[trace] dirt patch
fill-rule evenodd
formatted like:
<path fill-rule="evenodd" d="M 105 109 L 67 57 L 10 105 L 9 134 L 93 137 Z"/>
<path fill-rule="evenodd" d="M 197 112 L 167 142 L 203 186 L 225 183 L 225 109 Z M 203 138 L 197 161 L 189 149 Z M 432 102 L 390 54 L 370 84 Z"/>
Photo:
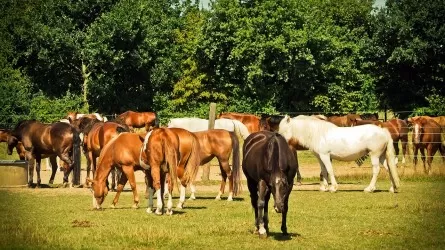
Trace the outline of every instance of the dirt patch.
<path fill-rule="evenodd" d="M 75 220 L 73 221 L 72 222 L 72 227 L 92 227 L 92 223 L 89 221 L 85 220 L 79 221 L 80 220 Z"/>

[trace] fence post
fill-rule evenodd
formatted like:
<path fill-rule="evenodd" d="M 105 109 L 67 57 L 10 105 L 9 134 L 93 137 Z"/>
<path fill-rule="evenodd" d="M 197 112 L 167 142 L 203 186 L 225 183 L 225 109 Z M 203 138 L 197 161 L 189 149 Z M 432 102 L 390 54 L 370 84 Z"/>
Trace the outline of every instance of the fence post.
<path fill-rule="evenodd" d="M 216 103 L 210 103 L 209 117 L 208 121 L 209 119 L 208 129 L 214 129 L 215 120 L 216 114 Z M 210 163 L 208 163 L 203 166 L 203 171 L 201 179 L 204 181 L 208 181 L 210 178 L 209 179 L 210 171 Z"/>

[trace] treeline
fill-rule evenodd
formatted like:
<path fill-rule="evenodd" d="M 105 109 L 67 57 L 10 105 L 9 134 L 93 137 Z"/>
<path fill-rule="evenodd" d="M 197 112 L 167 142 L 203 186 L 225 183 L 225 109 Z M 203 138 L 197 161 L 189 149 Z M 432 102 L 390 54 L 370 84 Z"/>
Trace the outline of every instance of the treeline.
<path fill-rule="evenodd" d="M 180 116 L 207 116 L 209 102 L 216 102 L 219 110 L 258 113 L 292 112 L 374 112 L 386 108 L 398 111 L 415 110 L 416 114 L 445 115 L 444 61 L 445 51 L 445 6 L 442 1 L 388 0 L 384 9 L 373 9 L 371 0 L 349 0 L 335 1 L 313 0 L 215 0 L 208 9 L 200 9 L 199 1 L 160 0 L 53 0 L 31 1 L 0 0 L 2 8 L 0 26 L 0 124 L 10 124 L 26 117 L 50 122 L 65 116 L 67 111 L 98 112 L 107 114 L 120 113 L 130 109 L 142 111 L 155 110 L 163 117 Z"/>

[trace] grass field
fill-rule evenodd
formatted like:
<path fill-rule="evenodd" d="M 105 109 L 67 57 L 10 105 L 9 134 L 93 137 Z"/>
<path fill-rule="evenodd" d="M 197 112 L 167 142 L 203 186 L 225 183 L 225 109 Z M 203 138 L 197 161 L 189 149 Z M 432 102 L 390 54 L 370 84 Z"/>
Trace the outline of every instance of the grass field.
<path fill-rule="evenodd" d="M 386 171 L 381 171 L 377 184 L 378 191 L 371 194 L 361 191 L 368 185 L 371 178 L 371 170 L 367 161 L 361 168 L 352 163 L 333 163 L 339 187 L 338 193 L 323 193 L 318 191 L 318 179 L 319 167 L 309 152 L 300 152 L 299 157 L 300 167 L 304 180 L 302 186 L 295 186 L 289 200 L 288 229 L 291 237 L 282 237 L 280 229 L 281 215 L 274 212 L 270 201 L 270 236 L 266 239 L 260 239 L 252 233 L 254 228 L 254 213 L 250 205 L 250 198 L 246 187 L 241 195 L 232 202 L 214 200 L 218 187 L 218 167 L 212 167 L 212 181 L 197 183 L 197 200 L 187 201 L 183 210 L 174 209 L 173 216 L 160 216 L 145 213 L 147 205 L 143 198 L 140 209 L 132 209 L 132 193 L 127 189 L 123 193 L 116 209 L 108 208 L 115 193 L 109 193 L 102 211 L 92 210 L 92 197 L 88 188 L 43 188 L 39 189 L 17 188 L 0 188 L 0 249 L 7 249 L 445 249 L 445 166 L 439 158 L 434 159 L 433 174 L 429 176 L 423 174 L 421 162 L 417 172 L 413 171 L 411 159 L 401 174 L 401 192 L 393 195 L 387 191 L 390 185 Z M 140 180 L 138 185 L 140 196 L 144 197 L 143 184 Z M 48 170 L 41 182 L 47 183 Z M 178 202 L 178 195 L 175 190 L 174 205 Z M 5 159 L 2 155 L 4 148 L 0 145 L 0 158 Z"/>

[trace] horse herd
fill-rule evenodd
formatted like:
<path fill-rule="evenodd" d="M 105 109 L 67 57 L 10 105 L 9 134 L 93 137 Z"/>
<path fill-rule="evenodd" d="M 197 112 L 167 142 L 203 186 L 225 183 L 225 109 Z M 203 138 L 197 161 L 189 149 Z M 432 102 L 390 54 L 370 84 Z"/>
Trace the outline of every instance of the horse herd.
<path fill-rule="evenodd" d="M 445 117 L 414 117 L 407 120 L 395 119 L 382 123 L 375 117 L 365 117 L 350 113 L 344 116 L 300 115 L 292 118 L 288 116 L 261 116 L 239 113 L 221 113 L 215 121 L 215 129 L 208 129 L 208 120 L 196 118 L 172 118 L 166 127 L 159 127 L 159 118 L 155 112 L 138 112 L 128 111 L 109 121 L 97 114 L 80 115 L 75 112 L 68 114 L 65 122 L 45 124 L 35 120 L 20 121 L 13 130 L 0 129 L 0 141 L 8 143 L 8 155 L 15 148 L 20 156 L 29 160 L 29 186 L 33 186 L 34 164 L 37 172 L 37 186 L 41 186 L 40 171 L 41 158 L 49 157 L 52 164 L 52 173 L 49 183 L 53 182 L 57 167 L 56 156 L 63 161 L 64 176 L 63 181 L 66 186 L 71 171 L 80 167 L 80 147 L 87 160 L 87 174 L 84 185 L 91 187 L 93 195 L 93 207 L 100 209 L 108 192 L 108 175 L 113 174 L 111 188 L 117 191 L 111 206 L 115 207 L 125 184 L 129 182 L 133 193 L 135 209 L 140 205 L 134 171 L 144 170 L 148 200 L 147 213 L 173 214 L 172 191 L 175 186 L 181 187 L 178 208 L 184 207 L 186 186 L 191 185 L 193 200 L 195 188 L 193 184 L 200 166 L 217 157 L 221 173 L 221 184 L 216 200 L 224 193 L 227 180 L 229 181 L 229 201 L 240 192 L 242 170 L 245 176 L 255 214 L 256 231 L 261 237 L 268 236 L 268 203 L 270 196 L 274 196 L 274 210 L 282 214 L 281 231 L 287 235 L 286 219 L 289 197 L 296 176 L 297 182 L 301 182 L 297 157 L 297 150 L 312 150 L 320 165 L 320 191 L 336 192 L 338 187 L 330 160 L 355 161 L 369 155 L 372 166 L 372 179 L 364 192 L 374 192 L 381 164 L 388 170 L 391 182 L 390 192 L 396 192 L 400 186 L 397 168 L 399 150 L 398 141 L 402 144 L 402 163 L 406 161 L 409 124 L 413 129 L 414 163 L 417 164 L 417 150 L 421 151 L 425 171 L 430 173 L 432 157 L 438 150 L 445 156 L 445 147 L 440 133 L 444 126 Z M 239 137 L 244 140 L 241 158 Z M 158 201 L 154 210 L 153 198 L 156 194 Z M 428 154 L 427 167 L 425 161 L 425 148 Z M 167 195 L 167 205 L 164 204 L 163 194 Z M 135 131 L 135 128 L 145 128 L 145 131 Z"/>

